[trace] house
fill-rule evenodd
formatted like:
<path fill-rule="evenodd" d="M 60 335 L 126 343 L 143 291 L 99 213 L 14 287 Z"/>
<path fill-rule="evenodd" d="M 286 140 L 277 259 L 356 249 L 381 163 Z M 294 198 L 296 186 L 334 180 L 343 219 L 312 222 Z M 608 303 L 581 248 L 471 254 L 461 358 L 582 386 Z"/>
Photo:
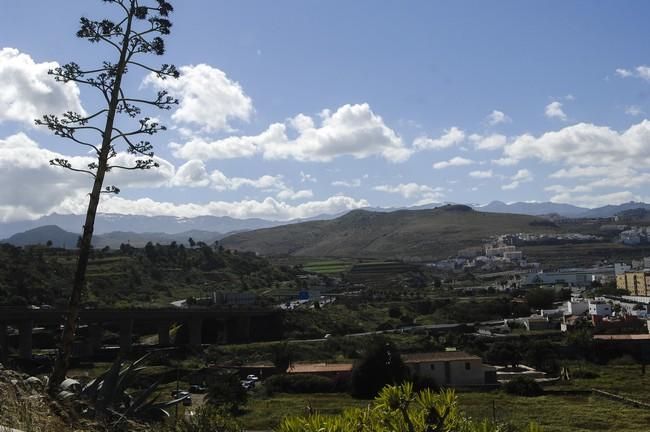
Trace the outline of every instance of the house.
<path fill-rule="evenodd" d="M 289 374 L 307 374 L 323 376 L 329 378 L 337 378 L 349 376 L 351 374 L 353 367 L 353 363 L 297 363 L 290 365 L 286 372 Z"/>
<path fill-rule="evenodd" d="M 431 378 L 440 386 L 455 387 L 478 386 L 496 383 L 496 371 L 492 366 L 484 365 L 480 357 L 466 353 L 462 351 L 447 351 L 443 352 L 437 352 L 410 354 L 406 354 L 402 355 L 402 359 L 409 369 L 412 376 L 417 376 Z"/>
<path fill-rule="evenodd" d="M 612 306 L 608 303 L 604 301 L 589 301 L 589 307 L 588 314 L 592 316 L 608 316 L 612 314 Z"/>
<path fill-rule="evenodd" d="M 567 311 L 568 315 L 581 315 L 587 312 L 588 310 L 588 303 L 585 301 L 575 301 L 571 300 L 573 301 L 567 301 Z"/>

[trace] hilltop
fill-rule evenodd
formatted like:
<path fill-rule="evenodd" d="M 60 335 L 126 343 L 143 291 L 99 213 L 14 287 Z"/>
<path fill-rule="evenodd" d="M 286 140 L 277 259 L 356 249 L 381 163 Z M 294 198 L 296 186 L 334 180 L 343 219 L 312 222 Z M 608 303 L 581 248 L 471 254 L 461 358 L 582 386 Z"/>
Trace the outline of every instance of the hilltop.
<path fill-rule="evenodd" d="M 560 228 L 539 217 L 522 215 L 479 212 L 466 205 L 449 205 L 433 209 L 419 210 L 402 210 L 388 213 L 356 210 L 333 220 L 308 222 L 252 231 L 231 235 L 221 240 L 225 247 L 253 252 L 263 255 L 283 255 L 325 257 L 397 258 L 416 257 L 424 259 L 436 259 L 455 254 L 459 249 L 479 245 L 488 238 L 497 234 L 524 232 L 537 233 L 544 232 L 548 233 L 561 232 Z"/>

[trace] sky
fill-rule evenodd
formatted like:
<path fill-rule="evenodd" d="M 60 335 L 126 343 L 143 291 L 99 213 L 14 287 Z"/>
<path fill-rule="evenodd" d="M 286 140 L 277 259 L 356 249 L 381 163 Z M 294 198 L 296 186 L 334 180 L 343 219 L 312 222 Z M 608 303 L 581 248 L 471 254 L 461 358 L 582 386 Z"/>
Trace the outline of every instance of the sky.
<path fill-rule="evenodd" d="M 180 79 L 162 81 L 136 68 L 129 70 L 124 89 L 132 97 L 150 97 L 163 88 L 179 99 L 179 105 L 171 110 L 144 112 L 169 128 L 152 138 L 160 168 L 144 172 L 111 171 L 105 183 L 120 187 L 120 195 L 104 195 L 99 212 L 148 215 L 260 217 L 277 220 L 311 217 L 365 207 L 399 207 L 441 202 L 484 204 L 493 201 L 551 201 L 591 207 L 632 201 L 650 201 L 650 56 L 648 52 L 650 3 L 633 1 L 384 1 L 187 0 L 174 2 L 173 25 L 164 56 L 141 57 L 149 66 L 172 62 L 182 71 Z M 46 70 L 73 61 L 88 68 L 116 59 L 114 51 L 75 37 L 80 15 L 94 19 L 115 16 L 115 7 L 98 0 L 0 2 L 0 222 L 38 218 L 49 213 L 85 213 L 91 184 L 89 176 L 49 166 L 49 160 L 62 157 L 82 166 L 91 160 L 86 148 L 52 135 L 46 128 L 34 126 L 35 117 L 69 110 L 90 113 L 102 107 L 92 88 L 54 82 Z"/>

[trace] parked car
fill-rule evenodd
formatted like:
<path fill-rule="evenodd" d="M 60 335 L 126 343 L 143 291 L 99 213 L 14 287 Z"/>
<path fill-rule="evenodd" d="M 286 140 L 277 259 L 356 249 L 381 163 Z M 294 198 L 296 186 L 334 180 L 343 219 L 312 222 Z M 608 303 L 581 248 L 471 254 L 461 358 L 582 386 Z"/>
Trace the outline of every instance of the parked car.
<path fill-rule="evenodd" d="M 173 390 L 171 393 L 171 397 L 174 398 L 180 398 L 186 396 L 190 396 L 190 394 L 188 391 L 178 390 Z"/>
<path fill-rule="evenodd" d="M 241 384 L 244 389 L 249 390 L 254 388 L 255 384 L 255 382 L 250 380 L 241 380 Z"/>
<path fill-rule="evenodd" d="M 252 374 L 248 374 L 250 375 L 247 375 L 246 380 L 253 381 L 258 381 L 259 379 L 256 375 Z"/>
<path fill-rule="evenodd" d="M 206 391 L 206 387 L 205 387 L 201 385 L 191 385 L 189 389 L 189 392 L 192 393 L 203 393 Z"/>

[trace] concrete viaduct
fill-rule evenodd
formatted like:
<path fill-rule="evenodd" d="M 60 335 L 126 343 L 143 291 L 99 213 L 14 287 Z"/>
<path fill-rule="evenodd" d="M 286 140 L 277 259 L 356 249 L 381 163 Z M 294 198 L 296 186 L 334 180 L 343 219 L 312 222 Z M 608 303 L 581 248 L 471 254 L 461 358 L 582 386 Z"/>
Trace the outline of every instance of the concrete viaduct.
<path fill-rule="evenodd" d="M 246 306 L 232 306 L 230 307 L 199 308 L 121 309 L 81 309 L 79 316 L 79 324 L 88 326 L 84 351 L 91 353 L 102 347 L 102 336 L 108 325 L 118 329 L 120 350 L 124 352 L 130 351 L 132 343 L 134 325 L 143 325 L 157 328 L 159 346 L 170 346 L 170 328 L 172 324 L 181 324 L 186 327 L 187 343 L 190 347 L 201 347 L 206 323 L 211 323 L 219 327 L 219 343 L 248 342 L 251 336 L 251 322 L 258 321 L 258 326 L 264 327 L 264 321 L 279 312 L 269 308 Z M 18 350 L 19 357 L 27 359 L 32 358 L 33 334 L 34 326 L 48 326 L 57 329 L 62 322 L 66 311 L 53 309 L 0 308 L 0 362 L 5 361 L 8 355 L 8 325 L 17 328 L 19 337 Z"/>

